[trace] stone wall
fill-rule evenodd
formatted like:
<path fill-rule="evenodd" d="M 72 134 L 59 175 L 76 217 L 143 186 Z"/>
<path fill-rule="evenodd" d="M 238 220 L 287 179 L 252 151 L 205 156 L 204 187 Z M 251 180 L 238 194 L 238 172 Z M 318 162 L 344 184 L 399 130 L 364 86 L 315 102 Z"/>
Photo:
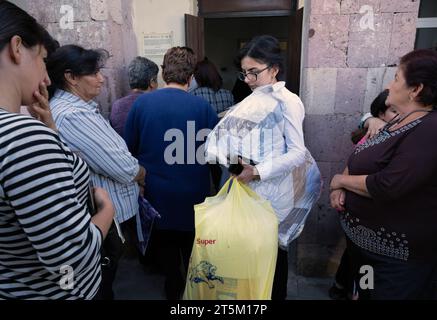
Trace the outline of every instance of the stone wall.
<path fill-rule="evenodd" d="M 319 164 L 325 184 L 322 198 L 310 216 L 304 231 L 297 244 L 297 272 L 304 275 L 334 274 L 344 246 L 344 239 L 339 223 L 337 212 L 329 207 L 329 182 L 333 175 L 342 171 L 353 146 L 350 140 L 350 132 L 356 129 L 360 116 L 369 110 L 371 102 L 393 77 L 399 58 L 414 48 L 419 0 L 312 0 L 306 2 L 307 18 L 307 34 L 303 34 L 306 45 L 304 52 L 303 78 L 301 96 L 306 108 L 306 118 L 304 126 L 307 146 Z"/>
<path fill-rule="evenodd" d="M 34 0 L 25 2 L 24 8 L 46 27 L 49 31 L 62 45 L 69 44 L 77 44 L 88 49 L 104 48 L 109 51 L 111 57 L 102 72 L 106 80 L 103 92 L 96 100 L 100 104 L 104 117 L 108 116 L 113 101 L 128 92 L 127 66 L 131 59 L 137 55 L 137 46 L 132 24 L 132 0 Z M 16 1 L 23 6 L 24 1 Z"/>

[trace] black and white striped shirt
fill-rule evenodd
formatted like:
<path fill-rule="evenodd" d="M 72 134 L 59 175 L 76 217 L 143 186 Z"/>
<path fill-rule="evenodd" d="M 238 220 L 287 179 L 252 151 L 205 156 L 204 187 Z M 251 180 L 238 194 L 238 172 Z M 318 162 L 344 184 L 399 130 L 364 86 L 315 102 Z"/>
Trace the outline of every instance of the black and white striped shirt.
<path fill-rule="evenodd" d="M 94 297 L 101 281 L 100 254 L 102 235 L 99 229 L 93 224 L 86 205 L 89 174 L 87 165 L 69 150 L 52 130 L 30 117 L 0 110 L 0 299 L 90 299 Z M 63 273 L 64 268 L 74 273 Z"/>

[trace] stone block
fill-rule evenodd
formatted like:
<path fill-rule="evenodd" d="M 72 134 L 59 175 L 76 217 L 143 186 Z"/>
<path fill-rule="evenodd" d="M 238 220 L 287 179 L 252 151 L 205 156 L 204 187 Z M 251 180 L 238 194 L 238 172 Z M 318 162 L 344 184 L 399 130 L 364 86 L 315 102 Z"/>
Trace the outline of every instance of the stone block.
<path fill-rule="evenodd" d="M 79 22 L 90 21 L 90 5 L 89 1 L 81 0 L 35 0 L 28 3 L 28 11 L 40 22 L 44 25 L 47 26 L 48 23 L 60 23 L 61 19 L 66 16 L 70 14 L 70 8 L 72 11 L 73 22 Z"/>
<path fill-rule="evenodd" d="M 393 31 L 391 37 L 389 52 L 387 63 L 389 65 L 397 65 L 399 61 L 399 58 L 414 49 L 414 45 L 415 41 L 416 31 L 417 13 L 400 13 L 394 15 Z"/>
<path fill-rule="evenodd" d="M 373 101 L 383 89 L 383 79 L 387 68 L 369 68 L 368 70 L 366 84 L 366 91 L 364 101 L 363 109 L 363 113 L 369 112 L 370 106 Z"/>
<path fill-rule="evenodd" d="M 341 2 L 341 6 L 340 10 L 341 14 L 357 14 L 359 13 L 364 14 L 368 12 L 369 12 L 369 8 L 373 13 L 377 13 L 380 12 L 380 6 L 381 0 L 344 0 Z"/>
<path fill-rule="evenodd" d="M 108 5 L 107 0 L 89 0 L 90 4 L 90 11 L 92 20 L 99 21 L 104 21 L 108 20 L 109 16 L 109 9 Z"/>
<path fill-rule="evenodd" d="M 349 41 L 348 60 L 348 66 L 357 68 L 368 67 L 382 67 L 386 65 L 389 52 L 391 33 L 378 33 L 365 31 L 367 32 L 354 32 L 350 33 Z"/>
<path fill-rule="evenodd" d="M 71 30 L 69 29 L 61 29 L 59 23 L 49 23 L 47 26 L 47 30 L 51 35 L 51 36 L 59 42 L 62 47 L 62 45 L 73 44 L 78 44 L 79 42 L 79 34 L 78 34 L 76 29 Z"/>
<path fill-rule="evenodd" d="M 341 1 L 339 0 L 312 0 L 311 3 L 311 13 L 312 15 L 317 14 L 323 14 L 327 15 L 336 14 L 340 14 L 340 5 Z"/>
<path fill-rule="evenodd" d="M 363 15 L 355 14 L 351 16 L 350 27 L 350 32 L 363 32 L 363 37 L 365 34 L 364 32 L 370 33 L 374 32 L 381 33 L 392 33 L 394 14 L 390 13 L 382 13 L 380 14 L 375 14 L 373 17 L 373 23 L 363 20 Z"/>
<path fill-rule="evenodd" d="M 361 112 L 366 88 L 367 69 L 361 68 L 348 68 L 350 69 L 338 68 L 336 90 L 335 113 L 348 113 Z"/>
<path fill-rule="evenodd" d="M 337 115 L 308 115 L 305 120 L 304 127 L 306 138 L 306 144 L 313 156 L 317 161 L 332 162 L 337 162 L 344 161 L 350 154 L 353 146 L 350 137 L 350 133 L 357 128 L 357 124 L 361 113 L 354 113 L 356 114 L 346 115 L 341 114 Z"/>
<path fill-rule="evenodd" d="M 396 74 L 397 67 L 387 67 L 383 68 L 369 68 L 368 70 L 367 79 L 366 92 L 364 100 L 363 113 L 370 112 L 370 106 L 374 99 L 378 96 L 380 92 L 387 88 L 389 84 L 394 78 L 395 72 Z"/>
<path fill-rule="evenodd" d="M 388 67 L 390 68 L 386 68 L 383 76 L 382 87 L 382 89 L 386 89 L 391 81 L 393 81 L 397 70 L 397 67 Z"/>
<path fill-rule="evenodd" d="M 102 114 L 109 114 L 111 110 L 113 101 L 122 95 L 119 92 L 121 87 L 120 85 L 120 81 L 118 77 L 118 70 L 111 68 L 105 68 L 101 70 L 103 75 L 105 78 L 105 84 L 103 88 L 101 93 L 98 98 L 98 102 L 101 107 Z"/>
<path fill-rule="evenodd" d="M 308 46 L 308 67 L 346 67 L 346 56 L 348 43 L 349 15 L 316 15 L 310 17 L 309 37 Z"/>
<path fill-rule="evenodd" d="M 420 0 L 399 0 L 395 1 L 391 0 L 381 0 L 381 11 L 384 12 L 411 12 L 416 14 L 417 17 L 418 13 L 418 12 L 420 4 Z"/>
<path fill-rule="evenodd" d="M 121 25 L 123 24 L 123 14 L 124 16 L 122 5 L 122 0 L 112 0 L 108 3 L 109 11 L 110 15 L 113 21 L 118 24 Z"/>
<path fill-rule="evenodd" d="M 304 71 L 303 100 L 306 112 L 307 115 L 314 114 L 331 114 L 334 112 L 337 75 L 337 69 L 333 68 L 306 68 Z"/>
<path fill-rule="evenodd" d="M 112 50 L 112 45 L 109 39 L 109 27 L 107 22 L 101 21 L 93 21 L 95 22 L 80 23 L 76 23 L 76 31 L 78 34 L 79 44 L 84 47 L 88 49 L 93 49 L 100 48 L 108 50 L 110 53 Z"/>

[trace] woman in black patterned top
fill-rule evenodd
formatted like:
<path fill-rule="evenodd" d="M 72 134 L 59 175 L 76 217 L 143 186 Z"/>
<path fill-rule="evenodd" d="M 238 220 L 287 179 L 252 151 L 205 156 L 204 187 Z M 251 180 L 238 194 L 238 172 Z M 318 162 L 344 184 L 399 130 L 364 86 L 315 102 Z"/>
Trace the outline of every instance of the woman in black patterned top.
<path fill-rule="evenodd" d="M 106 236 L 114 215 L 114 210 L 107 194 L 103 189 L 96 189 L 94 193 L 98 212 L 92 218 L 87 208 L 88 192 L 88 167 L 63 144 L 57 134 L 50 111 L 46 86 L 50 84 L 44 61 L 50 51 L 55 47 L 55 43 L 48 33 L 27 13 L 7 1 L 0 1 L 0 213 L 0 299 L 91 299 L 95 296 L 101 280 L 100 253 L 102 238 Z M 21 105 L 29 106 L 30 113 L 37 119 L 19 114 Z"/>
<path fill-rule="evenodd" d="M 348 165 L 343 174 L 335 175 L 331 182 L 331 205 L 340 212 L 340 220 L 347 237 L 350 257 L 353 262 L 360 299 L 431 299 L 434 290 L 433 285 L 437 268 L 437 149 L 434 144 L 437 134 L 437 114 L 434 110 L 437 103 L 437 52 L 429 50 L 416 50 L 402 57 L 394 79 L 389 86 L 389 94 L 386 103 L 394 107 L 400 115 L 386 125 L 380 133 L 355 149 L 348 161 Z"/>

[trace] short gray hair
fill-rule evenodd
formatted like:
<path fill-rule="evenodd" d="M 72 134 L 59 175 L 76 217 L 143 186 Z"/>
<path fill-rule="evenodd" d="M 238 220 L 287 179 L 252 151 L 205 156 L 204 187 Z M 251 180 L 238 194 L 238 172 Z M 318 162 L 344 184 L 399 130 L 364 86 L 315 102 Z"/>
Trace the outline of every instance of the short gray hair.
<path fill-rule="evenodd" d="M 138 89 L 145 90 L 149 87 L 152 80 L 156 82 L 157 75 L 159 71 L 157 64 L 150 60 L 144 57 L 138 56 L 132 60 L 128 68 L 129 82 L 131 89 Z"/>

